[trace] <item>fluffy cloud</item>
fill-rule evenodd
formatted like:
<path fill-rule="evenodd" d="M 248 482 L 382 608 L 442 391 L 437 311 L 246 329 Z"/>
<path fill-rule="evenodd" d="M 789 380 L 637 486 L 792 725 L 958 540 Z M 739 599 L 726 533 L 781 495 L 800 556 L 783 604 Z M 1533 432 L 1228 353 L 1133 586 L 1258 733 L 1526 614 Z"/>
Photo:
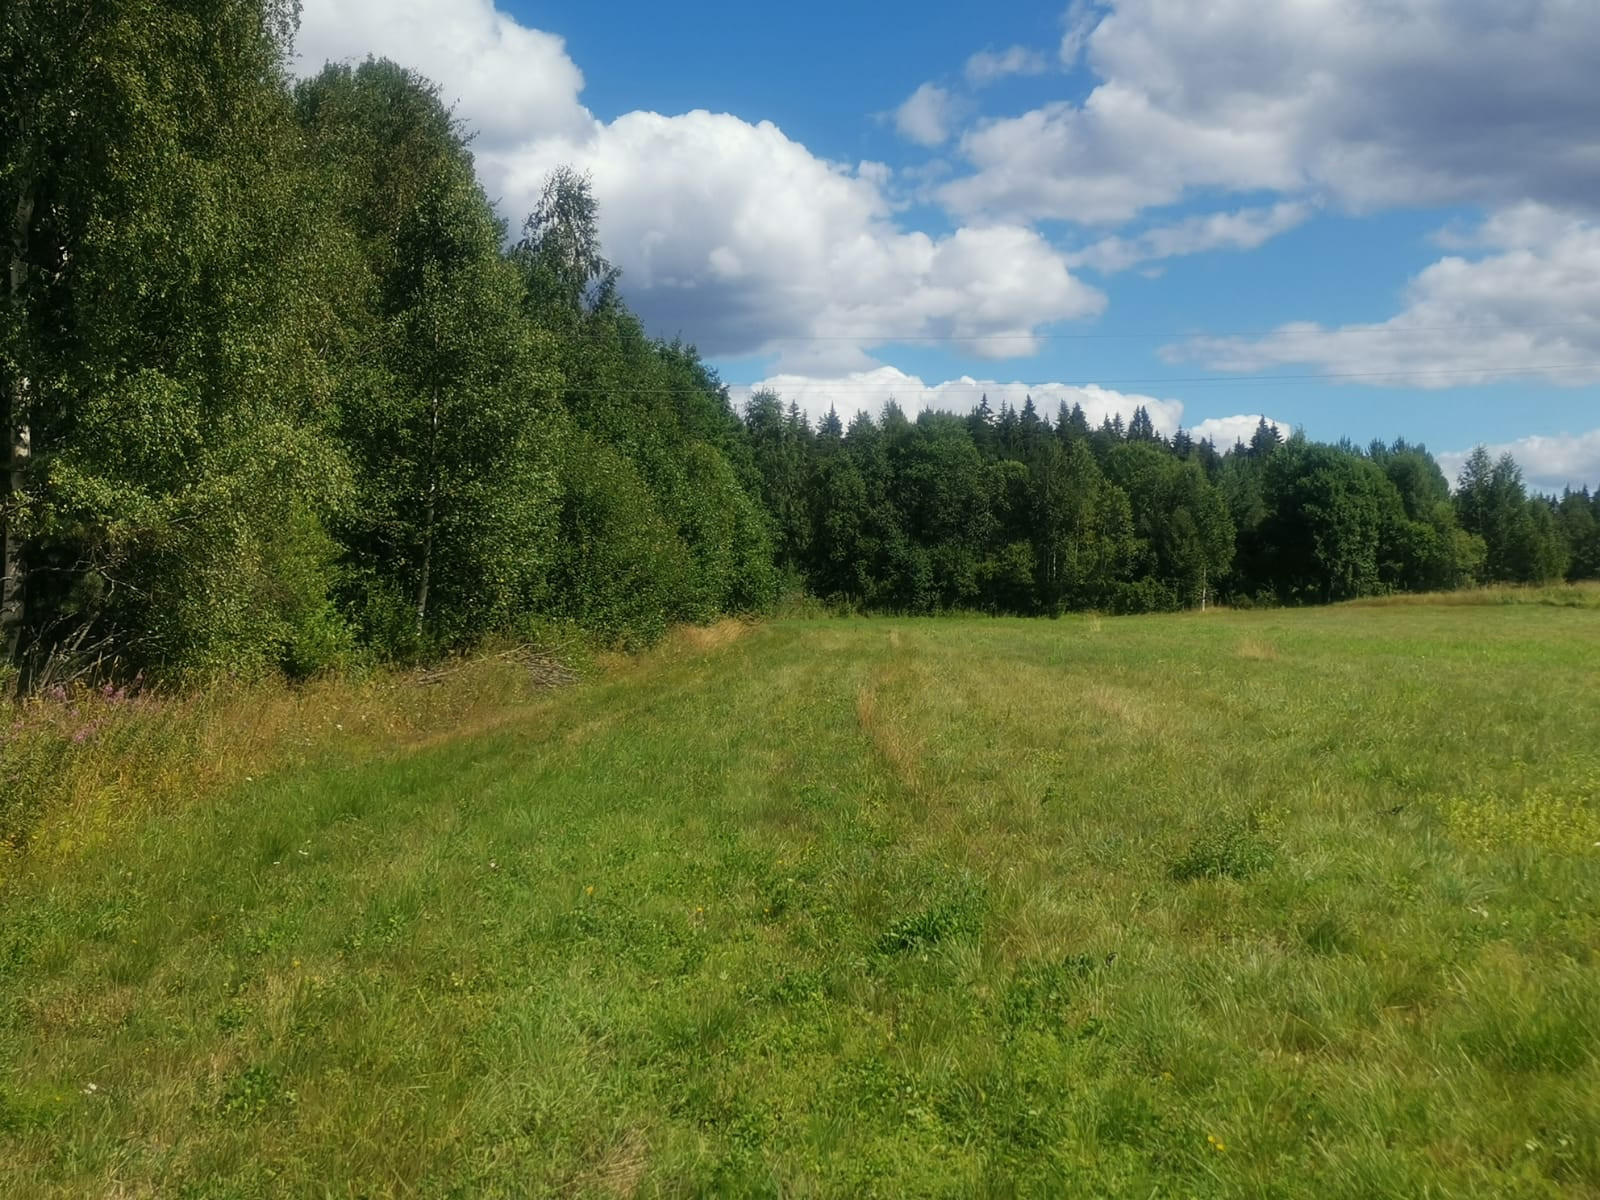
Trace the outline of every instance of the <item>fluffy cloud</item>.
<path fill-rule="evenodd" d="M 965 64 L 964 73 L 967 83 L 973 87 L 984 87 L 1004 78 L 1015 76 L 1036 76 L 1044 73 L 1048 65 L 1044 56 L 1035 50 L 1021 46 L 1013 46 L 1001 51 L 985 50 L 972 55 Z"/>
<path fill-rule="evenodd" d="M 1087 266 L 1103 273 L 1118 272 L 1146 262 L 1199 253 L 1215 249 L 1247 250 L 1256 248 L 1272 238 L 1303 223 L 1314 211 L 1309 204 L 1285 201 L 1270 207 L 1243 209 L 1235 212 L 1197 215 L 1169 225 L 1155 227 L 1132 237 L 1110 236 L 1066 257 L 1070 266 Z"/>
<path fill-rule="evenodd" d="M 1385 322 L 1329 328 L 1308 322 L 1287 324 L 1264 338 L 1197 338 L 1162 351 L 1169 360 L 1197 360 L 1218 371 L 1251 372 L 1287 365 L 1303 365 L 1377 385 L 1442 388 L 1521 378 L 1566 385 L 1600 382 L 1600 223 L 1535 204 L 1522 204 L 1493 215 L 1472 235 L 1451 234 L 1450 240 L 1488 251 L 1473 259 L 1453 254 L 1432 264 L 1409 282 L 1404 310 Z"/>
<path fill-rule="evenodd" d="M 1054 419 L 1060 404 L 1080 405 L 1092 426 L 1119 414 L 1126 423 L 1140 405 L 1146 408 L 1157 431 L 1170 435 L 1180 426 L 1184 406 L 1179 401 L 1119 392 L 1094 385 L 1073 385 L 1061 383 L 1027 384 L 965 377 L 932 385 L 890 366 L 833 378 L 823 378 L 794 374 L 776 375 L 757 384 L 729 390 L 736 403 L 743 404 L 755 390 L 771 390 L 786 402 L 793 401 L 816 422 L 833 407 L 846 423 L 858 412 L 878 413 L 886 402 L 893 399 L 911 416 L 925 408 L 959 413 L 974 410 L 985 395 L 996 411 L 1003 400 L 1019 408 L 1030 395 L 1041 415 Z"/>
<path fill-rule="evenodd" d="M 1248 443 L 1263 419 L 1286 438 L 1292 429 L 1285 423 L 1262 414 L 1250 415 L 1239 415 L 1203 420 L 1190 429 L 1190 433 L 1197 441 L 1210 439 L 1223 453 L 1232 448 L 1236 442 Z"/>
<path fill-rule="evenodd" d="M 367 56 L 386 57 L 418 71 L 440 85 L 445 102 L 457 105 L 488 145 L 505 145 L 536 137 L 580 134 L 592 118 L 577 100 L 584 81 L 560 37 L 525 27 L 483 0 L 305 0 L 297 42 L 298 68 L 303 74 L 315 74 L 327 61 L 364 60 Z"/>
<path fill-rule="evenodd" d="M 533 207 L 548 171 L 563 163 L 592 174 L 605 252 L 624 270 L 627 299 L 654 331 L 680 332 L 711 356 L 781 351 L 785 369 L 834 372 L 874 366 L 866 349 L 901 338 L 958 337 L 975 354 L 999 358 L 1032 353 L 1040 325 L 1098 314 L 1106 298 L 1072 275 L 1062 256 L 1039 234 L 1015 223 L 984 221 L 938 237 L 904 229 L 894 219 L 882 164 L 851 166 L 822 160 L 773 125 L 700 111 L 674 116 L 635 111 L 608 123 L 596 120 L 578 101 L 583 78 L 557 38 L 519 26 L 485 0 L 410 0 L 397 6 L 366 0 L 306 0 L 300 45 L 302 71 L 315 72 L 324 60 L 373 53 L 415 65 L 438 80 L 446 98 L 459 98 L 458 114 L 480 135 L 473 145 L 480 175 L 514 227 Z"/>
<path fill-rule="evenodd" d="M 1035 352 L 1034 330 L 1040 323 L 1092 315 L 1104 308 L 1104 296 L 1072 275 L 1061 257 L 1038 233 L 1010 224 L 961 228 L 941 238 L 897 228 L 877 177 L 820 160 L 769 123 L 753 125 L 732 116 L 698 111 L 675 117 L 636 112 L 592 129 L 590 138 L 520 150 L 503 174 L 508 195 L 531 196 L 551 164 L 565 161 L 592 173 L 608 250 L 625 270 L 628 300 L 655 329 L 684 332 L 711 355 L 778 350 L 793 369 L 839 371 L 867 366 L 863 348 L 904 338 L 954 337 L 979 356 L 1000 358 Z"/>
<path fill-rule="evenodd" d="M 1187 0 L 1114 0 L 1109 9 L 1074 3 L 1061 53 L 1068 65 L 1082 53 L 1100 83 L 1081 104 L 1065 101 L 970 130 L 961 145 L 974 173 L 945 185 L 940 194 L 953 210 L 1023 220 L 1045 218 L 1114 223 L 1183 198 L 1190 190 L 1321 192 L 1357 212 L 1392 205 L 1478 203 L 1499 206 L 1531 198 L 1556 206 L 1595 208 L 1600 191 L 1600 128 L 1592 118 L 1600 99 L 1600 5 L 1558 0 L 1231 0 L 1199 5 Z"/>
<path fill-rule="evenodd" d="M 1063 34 L 1059 49 L 1059 58 L 1065 68 L 1070 69 L 1077 65 L 1089 38 L 1105 15 L 1105 4 L 1098 0 L 1072 0 L 1062 18 Z"/>
<path fill-rule="evenodd" d="M 992 122 L 964 135 L 961 150 L 977 171 L 942 186 L 937 195 L 953 212 L 982 213 L 1014 220 L 1065 219 L 1087 224 L 1117 224 L 1130 220 L 1144 209 L 1175 204 L 1189 187 L 1286 191 L 1299 188 L 1303 178 L 1286 163 L 1278 145 L 1283 133 L 1269 123 L 1261 128 L 1194 128 L 1153 106 L 1149 97 L 1124 86 L 1106 84 L 1095 90 L 1081 109 L 1067 102 L 1054 103 L 1012 119 Z"/>
<path fill-rule="evenodd" d="M 1593 490 L 1600 487 L 1600 428 L 1583 434 L 1554 437 L 1533 436 L 1486 448 L 1495 457 L 1509 452 L 1522 469 L 1526 483 L 1533 490 L 1556 495 L 1569 487 L 1576 490 L 1586 486 Z M 1439 454 L 1437 458 L 1447 477 L 1453 482 L 1459 475 L 1471 450 Z"/>
<path fill-rule="evenodd" d="M 947 140 L 955 113 L 954 99 L 948 91 L 931 83 L 924 83 L 895 111 L 895 127 L 902 137 L 924 147 L 936 147 Z"/>

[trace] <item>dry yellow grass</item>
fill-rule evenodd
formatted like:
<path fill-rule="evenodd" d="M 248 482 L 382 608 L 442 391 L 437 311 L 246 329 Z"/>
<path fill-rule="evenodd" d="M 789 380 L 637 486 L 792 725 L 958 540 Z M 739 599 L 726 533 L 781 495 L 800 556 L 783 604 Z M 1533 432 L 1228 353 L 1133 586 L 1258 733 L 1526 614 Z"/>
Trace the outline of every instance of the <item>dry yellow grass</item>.
<path fill-rule="evenodd" d="M 635 1195 L 644 1176 L 649 1157 L 649 1146 L 639 1131 L 630 1129 L 623 1134 L 574 1190 L 579 1193 L 594 1192 L 624 1200 Z"/>
<path fill-rule="evenodd" d="M 1254 638 L 1246 638 L 1239 643 L 1237 654 L 1239 658 L 1255 661 L 1275 661 L 1278 657 L 1278 651 L 1276 646 L 1269 642 Z"/>
<path fill-rule="evenodd" d="M 755 627 L 750 621 L 731 618 L 726 618 L 709 625 L 701 626 L 682 626 L 671 632 L 663 645 L 668 651 L 679 650 L 696 654 L 722 649 L 744 638 Z"/>
<path fill-rule="evenodd" d="M 1086 706 L 1111 718 L 1117 723 L 1137 733 L 1149 732 L 1157 723 L 1152 719 L 1147 697 L 1129 689 L 1100 684 L 1088 687 L 1082 695 Z"/>
<path fill-rule="evenodd" d="M 912 737 L 903 704 L 898 704 L 890 692 L 898 690 L 914 693 L 926 684 L 906 668 L 892 665 L 876 670 L 870 683 L 859 690 L 856 701 L 856 713 L 859 726 L 878 754 L 910 794 L 917 795 L 921 789 L 921 766 L 924 749 L 924 740 Z"/>

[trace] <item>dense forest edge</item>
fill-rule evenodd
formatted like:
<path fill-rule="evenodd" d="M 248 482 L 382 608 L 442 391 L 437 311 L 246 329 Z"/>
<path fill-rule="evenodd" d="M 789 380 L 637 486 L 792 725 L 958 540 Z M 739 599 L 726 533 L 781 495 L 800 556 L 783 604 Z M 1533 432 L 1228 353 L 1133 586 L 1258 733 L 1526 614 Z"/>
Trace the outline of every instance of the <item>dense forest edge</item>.
<path fill-rule="evenodd" d="M 539 643 L 572 631 L 598 645 L 649 645 L 674 624 L 769 610 L 781 595 L 803 593 L 846 612 L 1055 614 L 1084 609 L 1121 613 L 1260 603 L 1289 604 L 1600 576 L 1600 496 L 1530 496 L 1512 459 L 1475 452 L 1454 487 L 1420 444 L 1319 444 L 1266 425 L 1232 448 L 1156 431 L 1146 411 L 1092 427 L 1081 410 L 982 405 L 970 415 L 900 409 L 813 424 L 778 395 L 759 393 L 741 411 L 692 345 L 651 337 L 628 308 L 599 243 L 597 206 L 584 178 L 558 169 L 519 231 L 507 228 L 474 176 L 469 134 L 426 78 L 387 60 L 329 66 L 313 79 L 291 81 L 292 5 L 204 0 L 64 7 L 23 0 L 8 13 L 0 49 L 0 208 L 9 223 L 7 297 L 0 331 L 4 683 L 13 692 L 317 676 L 375 663 L 425 663 L 498 636 Z"/>

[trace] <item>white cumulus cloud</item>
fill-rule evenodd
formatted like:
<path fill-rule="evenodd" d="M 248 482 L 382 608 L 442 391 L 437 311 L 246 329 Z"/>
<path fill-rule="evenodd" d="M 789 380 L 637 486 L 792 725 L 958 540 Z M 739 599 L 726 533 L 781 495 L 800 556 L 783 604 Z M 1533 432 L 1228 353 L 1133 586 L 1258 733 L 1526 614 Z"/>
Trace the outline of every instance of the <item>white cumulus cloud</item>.
<path fill-rule="evenodd" d="M 1102 0 L 1072 0 L 1062 18 L 1063 35 L 1059 48 L 1059 57 L 1064 67 L 1071 69 L 1077 64 L 1092 33 L 1105 15 L 1106 5 Z"/>
<path fill-rule="evenodd" d="M 1082 55 L 1098 84 L 1082 102 L 1068 99 L 979 126 L 961 140 L 971 173 L 944 186 L 941 197 L 956 212 L 1115 223 L 1202 189 L 1325 194 L 1351 210 L 1463 203 L 1502 206 L 1532 198 L 1554 206 L 1596 208 L 1600 192 L 1600 70 L 1600 5 L 1576 0 L 1220 0 L 1108 0 L 1071 6 L 1061 56 L 1069 67 Z"/>
<path fill-rule="evenodd" d="M 1286 439 L 1292 431 L 1290 425 L 1262 414 L 1254 414 L 1205 419 L 1188 430 L 1196 441 L 1210 439 L 1220 452 L 1227 452 L 1238 442 L 1248 444 L 1263 419 Z"/>
<path fill-rule="evenodd" d="M 1523 204 L 1495 214 L 1471 235 L 1451 234 L 1452 241 L 1480 246 L 1479 257 L 1447 256 L 1425 268 L 1407 286 L 1403 311 L 1383 322 L 1331 327 L 1309 322 L 1288 323 L 1263 338 L 1201 338 L 1164 349 L 1167 359 L 1199 361 L 1219 371 L 1249 372 L 1294 364 L 1380 386 L 1441 388 L 1517 379 L 1533 379 L 1561 385 L 1600 383 L 1600 222 L 1534 204 Z"/>
<path fill-rule="evenodd" d="M 298 71 L 307 75 L 318 73 L 326 61 L 361 61 L 370 56 L 387 58 L 418 71 L 440 85 L 444 102 L 456 105 L 489 145 L 503 145 L 545 135 L 579 134 L 592 118 L 578 101 L 584 79 L 559 36 L 524 26 L 483 0 L 305 0 L 296 46 Z"/>
<path fill-rule="evenodd" d="M 950 92 L 932 83 L 923 83 L 895 112 L 895 127 L 902 137 L 924 147 L 935 147 L 945 142 L 950 135 L 950 129 L 955 113 L 955 101 Z"/>
<path fill-rule="evenodd" d="M 1104 273 L 1118 272 L 1148 262 L 1201 253 L 1215 249 L 1250 250 L 1305 222 L 1314 211 L 1310 204 L 1286 200 L 1269 207 L 1249 208 L 1236 211 L 1194 215 L 1172 224 L 1157 226 L 1132 236 L 1112 236 L 1100 239 L 1083 250 L 1066 255 L 1071 266 L 1087 266 Z"/>
<path fill-rule="evenodd" d="M 1509 452 L 1522 470 L 1525 482 L 1533 491 L 1558 495 L 1568 488 L 1575 490 L 1600 488 L 1600 428 L 1582 434 L 1553 436 L 1530 436 L 1511 442 L 1486 447 L 1493 458 Z M 1437 459 L 1447 478 L 1455 483 L 1471 451 L 1439 453 Z"/>
<path fill-rule="evenodd" d="M 558 161 L 592 172 L 607 248 L 624 270 L 628 300 L 655 329 L 683 332 L 711 355 L 780 350 L 788 365 L 813 370 L 858 369 L 869 364 L 864 349 L 903 338 L 955 337 L 980 356 L 1001 358 L 1033 353 L 1039 324 L 1098 314 L 1105 296 L 1072 275 L 1061 256 L 1037 232 L 1015 225 L 966 226 L 940 238 L 896 226 L 878 178 L 818 158 L 769 123 L 751 124 L 733 116 L 699 111 L 673 117 L 637 112 L 593 128 L 588 139 L 519 150 L 505 174 L 507 194 L 532 196 L 546 171 Z"/>
<path fill-rule="evenodd" d="M 887 193 L 890 176 L 882 164 L 845 165 L 820 158 L 772 124 L 702 111 L 673 115 L 634 111 L 604 123 L 580 104 L 582 76 L 558 37 L 522 26 L 485 0 L 306 0 L 299 46 L 301 71 L 313 74 L 326 59 L 384 55 L 432 76 L 477 138 L 472 145 L 480 176 L 514 229 L 533 207 L 548 171 L 563 163 L 592 174 L 605 253 L 623 270 L 625 296 L 654 332 L 684 335 L 711 356 L 780 351 L 787 368 L 834 372 L 875 366 L 867 350 L 900 338 L 956 336 L 974 353 L 999 358 L 1033 353 L 1040 326 L 1099 313 L 1106 297 L 1074 276 L 1060 253 L 1036 232 L 1018 223 L 985 220 L 936 237 L 899 225 Z"/>
<path fill-rule="evenodd" d="M 1049 68 L 1044 54 L 1027 47 L 1015 45 L 1002 50 L 983 50 L 972 55 L 965 64 L 964 73 L 967 83 L 973 87 L 984 87 L 1004 78 L 1018 76 L 1034 76 L 1042 74 Z"/>

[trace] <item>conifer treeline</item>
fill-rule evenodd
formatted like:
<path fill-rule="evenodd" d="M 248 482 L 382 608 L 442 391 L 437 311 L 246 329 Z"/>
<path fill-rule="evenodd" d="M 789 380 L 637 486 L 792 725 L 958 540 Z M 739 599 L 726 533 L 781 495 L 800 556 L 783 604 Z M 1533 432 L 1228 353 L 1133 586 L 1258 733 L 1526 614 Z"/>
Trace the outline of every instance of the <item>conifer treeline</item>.
<path fill-rule="evenodd" d="M 1147 415 L 1092 431 L 1079 413 L 901 414 L 812 428 L 772 396 L 757 396 L 742 416 L 691 347 L 649 338 L 619 297 L 616 273 L 600 255 L 594 202 L 583 179 L 558 170 L 518 237 L 502 226 L 475 178 L 466 135 L 428 81 L 388 61 L 335 67 L 295 85 L 284 70 L 296 6 L 277 0 L 11 0 L 0 36 L 0 196 L 9 259 L 0 340 L 4 661 L 25 686 L 103 675 L 308 674 L 362 658 L 417 659 L 502 631 L 567 620 L 610 640 L 651 639 L 671 622 L 770 607 L 785 579 L 858 608 L 918 612 L 963 607 L 1027 613 L 1173 608 L 1215 597 L 1326 601 L 1378 590 L 1597 573 L 1596 506 L 1588 496 L 1529 501 L 1511 463 L 1473 459 L 1456 499 L 1421 448 L 1280 445 L 1269 429 L 1235 453 L 1156 436 Z"/>
<path fill-rule="evenodd" d="M 1209 602 L 1320 603 L 1396 591 L 1429 591 L 1487 582 L 1538 582 L 1600 575 L 1600 497 L 1570 492 L 1559 501 L 1528 495 L 1515 461 L 1477 450 L 1463 469 L 1454 495 L 1437 463 L 1420 444 L 1320 445 L 1260 422 L 1250 441 L 1222 452 L 1180 430 L 1170 441 L 1158 434 L 1146 410 L 1091 428 L 1080 407 L 1063 406 L 1051 422 L 1031 402 L 993 412 L 986 399 L 967 417 L 926 410 L 913 421 L 892 401 L 877 420 L 860 415 L 845 429 L 833 411 L 814 430 L 798 409 L 769 393 L 753 396 L 745 416 L 768 510 L 773 515 L 779 564 L 817 594 L 849 607 L 912 612 L 967 608 L 1031 615 L 1088 607 L 1117 613 L 1173 609 Z"/>

